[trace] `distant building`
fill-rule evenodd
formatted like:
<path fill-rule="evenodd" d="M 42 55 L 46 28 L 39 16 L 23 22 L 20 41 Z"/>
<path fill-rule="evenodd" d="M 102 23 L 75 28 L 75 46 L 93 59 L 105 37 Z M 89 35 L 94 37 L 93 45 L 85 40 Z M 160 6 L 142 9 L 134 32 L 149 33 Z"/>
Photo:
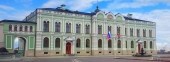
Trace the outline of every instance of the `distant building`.
<path fill-rule="evenodd" d="M 81 12 L 77 11 L 72 11 L 63 7 L 59 7 L 57 8 L 38 8 L 24 19 L 23 21 L 11 20 L 4 20 L 0 21 L 0 45 L 2 45 L 8 49 L 8 51 L 12 52 L 14 50 L 13 45 L 14 47 L 14 40 L 18 37 L 20 42 L 19 45 L 19 50 L 21 50 L 24 56 L 49 56 L 66 55 L 68 54 L 79 55 L 130 55 L 134 54 L 142 48 L 148 53 L 146 54 L 156 54 L 156 23 L 154 22 L 137 19 L 133 18 L 131 13 L 127 16 L 124 16 L 120 14 L 106 13 L 102 11 L 97 8 L 94 12 L 90 13 Z M 107 40 L 107 35 L 110 30 L 111 34 L 111 38 Z M 142 41 L 142 43 L 138 45 L 138 40 Z M 138 48 L 137 50 L 135 49 Z"/>

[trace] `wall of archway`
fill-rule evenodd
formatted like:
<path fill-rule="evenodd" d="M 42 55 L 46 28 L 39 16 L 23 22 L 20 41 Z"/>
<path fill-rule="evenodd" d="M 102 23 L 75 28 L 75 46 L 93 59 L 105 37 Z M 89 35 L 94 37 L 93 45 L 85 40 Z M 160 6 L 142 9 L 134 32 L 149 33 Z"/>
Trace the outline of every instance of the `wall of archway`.
<path fill-rule="evenodd" d="M 34 50 L 35 40 L 35 36 L 31 35 L 27 35 L 15 34 L 11 35 L 13 34 L 9 34 L 4 36 L 5 46 L 9 52 L 9 53 L 13 53 L 14 49 L 14 44 L 15 38 L 17 38 L 26 39 L 24 40 L 25 44 L 24 47 L 25 45 L 25 52 L 24 56 L 34 56 Z"/>

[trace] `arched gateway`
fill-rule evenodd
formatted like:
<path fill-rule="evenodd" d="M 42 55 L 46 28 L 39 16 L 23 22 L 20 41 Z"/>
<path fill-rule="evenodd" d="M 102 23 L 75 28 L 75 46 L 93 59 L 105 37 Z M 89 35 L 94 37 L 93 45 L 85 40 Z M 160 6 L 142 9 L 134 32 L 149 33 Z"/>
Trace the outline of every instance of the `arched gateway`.
<path fill-rule="evenodd" d="M 23 37 L 16 37 L 14 40 L 14 46 L 13 51 L 14 49 L 15 53 L 20 53 L 22 55 L 20 56 L 25 56 L 26 46 L 26 39 Z"/>

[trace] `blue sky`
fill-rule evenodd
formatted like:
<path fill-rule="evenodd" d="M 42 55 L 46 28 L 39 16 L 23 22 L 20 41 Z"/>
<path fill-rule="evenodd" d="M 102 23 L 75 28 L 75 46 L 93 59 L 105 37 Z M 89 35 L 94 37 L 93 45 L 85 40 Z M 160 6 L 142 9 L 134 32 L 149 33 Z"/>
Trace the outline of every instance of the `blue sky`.
<path fill-rule="evenodd" d="M 127 15 L 128 13 L 132 13 L 134 18 L 137 18 L 152 21 L 157 23 L 157 32 L 156 30 L 157 38 L 156 38 L 158 49 L 161 48 L 162 48 L 165 46 L 170 48 L 170 45 L 167 44 L 170 44 L 170 23 L 169 25 L 170 17 L 170 0 L 98 0 L 98 5 L 101 10 L 107 12 L 111 12 L 114 14 L 120 13 L 124 15 Z M 32 12 L 37 8 L 47 8 L 47 7 L 51 8 L 55 8 L 62 4 L 66 4 L 66 7 L 72 10 L 76 10 L 86 12 L 90 12 L 94 11 L 97 4 L 97 0 L 1 0 L 0 3 L 0 20 L 7 19 L 13 19 L 22 20 L 27 15 L 31 12 Z"/>

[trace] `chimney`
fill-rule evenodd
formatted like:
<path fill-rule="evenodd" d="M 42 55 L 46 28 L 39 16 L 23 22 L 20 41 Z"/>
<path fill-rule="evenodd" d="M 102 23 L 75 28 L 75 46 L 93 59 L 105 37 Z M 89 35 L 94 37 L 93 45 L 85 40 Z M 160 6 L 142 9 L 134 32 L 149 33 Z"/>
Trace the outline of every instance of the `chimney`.
<path fill-rule="evenodd" d="M 132 18 L 132 15 L 134 14 L 127 14 L 127 17 Z"/>

